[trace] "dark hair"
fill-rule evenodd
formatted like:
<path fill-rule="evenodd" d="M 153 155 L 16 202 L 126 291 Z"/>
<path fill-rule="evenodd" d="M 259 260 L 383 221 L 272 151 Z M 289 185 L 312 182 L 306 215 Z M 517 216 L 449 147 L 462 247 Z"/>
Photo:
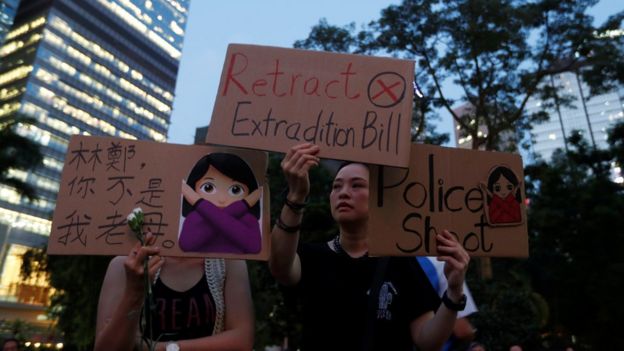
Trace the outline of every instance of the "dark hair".
<path fill-rule="evenodd" d="M 507 167 L 503 166 L 497 166 L 491 173 L 488 178 L 488 182 L 487 187 L 490 192 L 493 193 L 493 187 L 495 182 L 499 179 L 501 175 L 505 177 L 512 184 L 517 187 L 519 183 L 518 179 L 512 170 Z M 514 195 L 517 201 L 521 203 L 520 190 L 519 187 Z M 491 197 L 488 195 L 488 204 L 491 200 Z"/>
<path fill-rule="evenodd" d="M 201 158 L 195 165 L 187 178 L 186 182 L 191 188 L 195 189 L 195 183 L 204 176 L 211 166 L 226 176 L 238 182 L 242 183 L 248 187 L 250 193 L 258 188 L 257 182 L 253 172 L 247 163 L 237 155 L 228 153 L 211 153 Z M 183 205 L 182 213 L 185 218 L 193 209 L 190 203 L 183 198 Z M 251 209 L 251 213 L 258 219 L 260 215 L 260 206 L 258 201 Z"/>

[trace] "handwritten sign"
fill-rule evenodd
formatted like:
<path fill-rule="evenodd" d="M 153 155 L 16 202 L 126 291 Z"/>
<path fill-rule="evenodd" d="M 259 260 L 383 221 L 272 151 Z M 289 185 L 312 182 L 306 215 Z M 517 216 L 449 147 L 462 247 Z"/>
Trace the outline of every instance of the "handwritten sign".
<path fill-rule="evenodd" d="M 412 112 L 414 65 L 413 61 L 385 58 L 237 44 L 231 44 L 228 48 L 219 88 L 206 141 L 210 143 L 272 151 L 285 152 L 293 145 L 308 142 L 319 145 L 324 157 L 403 167 L 407 167 L 409 160 L 411 119 Z"/>
<path fill-rule="evenodd" d="M 164 256 L 222 257 L 267 260 L 269 252 L 269 188 L 264 186 L 268 155 L 260 151 L 179 145 L 105 137 L 73 136 L 68 147 L 48 247 L 48 254 L 91 255 L 126 255 L 137 240 L 127 224 L 127 216 L 139 206 L 145 214 L 144 230 L 150 230 L 155 236 Z M 211 198 L 209 194 L 227 194 L 228 192 L 237 198 L 222 204 L 220 198 Z M 244 228 L 232 233 L 218 229 L 221 222 L 233 228 Z M 252 192 L 258 201 L 245 199 Z M 237 212 L 227 203 L 240 205 Z M 249 174 L 238 175 L 242 169 Z M 245 205 L 241 201 L 250 201 L 250 206 Z M 243 232 L 248 236 L 237 239 Z M 236 166 L 234 159 L 244 166 Z M 211 216 L 222 222 L 212 221 Z"/>
<path fill-rule="evenodd" d="M 409 170 L 382 166 L 371 169 L 370 229 L 369 246 L 371 255 L 394 256 L 437 255 L 435 234 L 445 229 L 455 234 L 468 253 L 474 256 L 528 257 L 528 238 L 524 192 L 522 161 L 519 155 L 507 153 L 478 151 L 412 144 Z"/>

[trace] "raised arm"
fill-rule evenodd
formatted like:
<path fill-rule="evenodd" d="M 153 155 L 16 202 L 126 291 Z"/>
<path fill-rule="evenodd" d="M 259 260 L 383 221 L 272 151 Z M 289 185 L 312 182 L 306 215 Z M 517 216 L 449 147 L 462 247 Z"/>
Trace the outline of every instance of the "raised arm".
<path fill-rule="evenodd" d="M 144 296 L 143 261 L 146 257 L 151 256 L 148 267 L 151 277 L 162 265 L 164 261 L 158 254 L 160 250 L 156 247 L 151 247 L 155 241 L 155 237 L 148 233 L 147 246 L 141 247 L 139 241 L 132 249 L 129 256 L 119 256 L 114 258 L 109 265 L 101 290 L 99 299 L 96 326 L 95 350 L 133 350 L 137 340 L 138 330 Z"/>
<path fill-rule="evenodd" d="M 282 170 L 287 181 L 289 189 L 286 199 L 295 206 L 284 205 L 281 211 L 277 222 L 273 228 L 271 236 L 272 240 L 272 248 L 269 263 L 270 271 L 279 283 L 286 285 L 295 285 L 301 280 L 301 268 L 299 258 L 296 251 L 299 241 L 299 229 L 302 219 L 302 210 L 298 210 L 296 205 L 304 203 L 309 193 L 310 188 L 309 175 L 309 170 L 318 165 L 319 161 L 318 155 L 320 147 L 307 143 L 293 146 L 285 156 L 281 163 Z"/>
<path fill-rule="evenodd" d="M 437 250 L 440 255 L 438 259 L 445 262 L 444 272 L 448 282 L 447 295 L 450 300 L 455 303 L 459 303 L 464 293 L 463 288 L 466 272 L 470 258 L 466 251 L 452 234 L 446 230 L 436 235 L 437 245 Z M 415 344 L 422 350 L 440 350 L 445 342 L 450 336 L 453 330 L 457 316 L 457 311 L 449 309 L 443 302 L 434 315 L 432 312 L 424 314 L 412 322 L 411 327 L 412 338 Z"/>

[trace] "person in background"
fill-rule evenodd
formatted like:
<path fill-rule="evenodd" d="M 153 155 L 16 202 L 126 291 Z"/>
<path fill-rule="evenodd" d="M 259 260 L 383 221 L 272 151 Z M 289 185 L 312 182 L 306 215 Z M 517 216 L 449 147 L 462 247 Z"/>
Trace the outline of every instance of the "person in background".
<path fill-rule="evenodd" d="M 20 349 L 18 340 L 14 338 L 8 338 L 4 340 L 3 343 L 2 351 L 19 351 Z"/>
<path fill-rule="evenodd" d="M 470 343 L 475 337 L 476 330 L 470 322 L 468 316 L 478 311 L 474 300 L 466 283 L 464 281 L 463 289 L 466 299 L 466 306 L 464 310 L 458 312 L 451 338 L 445 343 L 443 351 L 458 350 L 466 350 Z M 448 287 L 448 283 L 444 274 L 444 262 L 438 261 L 436 257 L 428 256 L 417 256 L 418 262 L 427 276 L 433 287 L 441 297 Z"/>
<path fill-rule="evenodd" d="M 469 345 L 468 350 L 469 351 L 486 351 L 486 349 L 484 345 L 478 342 L 473 342 Z"/>
<path fill-rule="evenodd" d="M 303 351 L 328 350 L 373 350 L 412 351 L 415 344 L 420 350 L 439 350 L 451 334 L 458 311 L 464 308 L 463 282 L 470 258 L 464 249 L 448 231 L 442 231 L 436 236 L 437 248 L 441 260 L 446 262 L 445 272 L 449 284 L 441 302 L 422 270 L 412 257 L 399 257 L 381 258 L 368 256 L 369 182 L 369 168 L 361 163 L 344 164 L 335 176 L 329 196 L 331 215 L 338 225 L 339 234 L 327 242 L 299 244 L 300 228 L 306 199 L 310 192 L 309 170 L 319 164 L 319 147 L 312 144 L 300 144 L 289 149 L 281 164 L 288 186 L 286 199 L 272 232 L 272 247 L 269 263 L 271 272 L 279 283 L 294 287 L 302 297 Z"/>

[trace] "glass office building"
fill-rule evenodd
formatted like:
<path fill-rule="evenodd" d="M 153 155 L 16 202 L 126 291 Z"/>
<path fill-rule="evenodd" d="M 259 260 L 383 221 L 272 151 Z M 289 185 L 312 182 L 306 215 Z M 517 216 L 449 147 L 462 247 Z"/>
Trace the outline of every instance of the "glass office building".
<path fill-rule="evenodd" d="M 569 137 L 573 130 L 579 130 L 590 144 L 600 148 L 607 148 L 607 129 L 618 121 L 624 121 L 624 86 L 606 93 L 590 97 L 589 87 L 585 85 L 576 73 L 563 73 L 554 76 L 549 81 L 556 89 L 560 95 L 572 98 L 571 106 L 557 105 L 547 111 L 550 117 L 547 121 L 533 126 L 530 152 L 535 156 L 538 156 L 545 160 L 549 160 L 554 150 L 558 148 L 565 149 L 565 138 Z M 542 101 L 538 99 L 530 99 L 527 104 L 527 113 L 538 112 L 542 107 Z"/>
<path fill-rule="evenodd" d="M 12 25 L 20 0 L 0 0 L 0 45 L 2 44 L 7 33 L 10 29 Z"/>
<path fill-rule="evenodd" d="M 11 171 L 13 176 L 20 178 L 36 187 L 39 200 L 31 202 L 6 185 L 0 185 L 0 243 L 2 247 L 0 259 L 0 301 L 13 301 L 17 303 L 44 304 L 44 294 L 31 294 L 34 288 L 46 289 L 42 282 L 20 283 L 18 257 L 29 247 L 45 245 L 48 236 L 66 150 L 70 136 L 76 134 L 113 136 L 121 138 L 166 141 L 190 0 L 30 0 L 21 2 L 13 25 L 0 49 L 0 116 L 19 114 L 32 117 L 37 120 L 37 125 L 20 125 L 17 132 L 40 144 L 44 157 L 43 166 L 31 172 Z M 30 291 L 29 296 L 43 296 L 38 299 L 25 296 L 24 291 Z"/>

